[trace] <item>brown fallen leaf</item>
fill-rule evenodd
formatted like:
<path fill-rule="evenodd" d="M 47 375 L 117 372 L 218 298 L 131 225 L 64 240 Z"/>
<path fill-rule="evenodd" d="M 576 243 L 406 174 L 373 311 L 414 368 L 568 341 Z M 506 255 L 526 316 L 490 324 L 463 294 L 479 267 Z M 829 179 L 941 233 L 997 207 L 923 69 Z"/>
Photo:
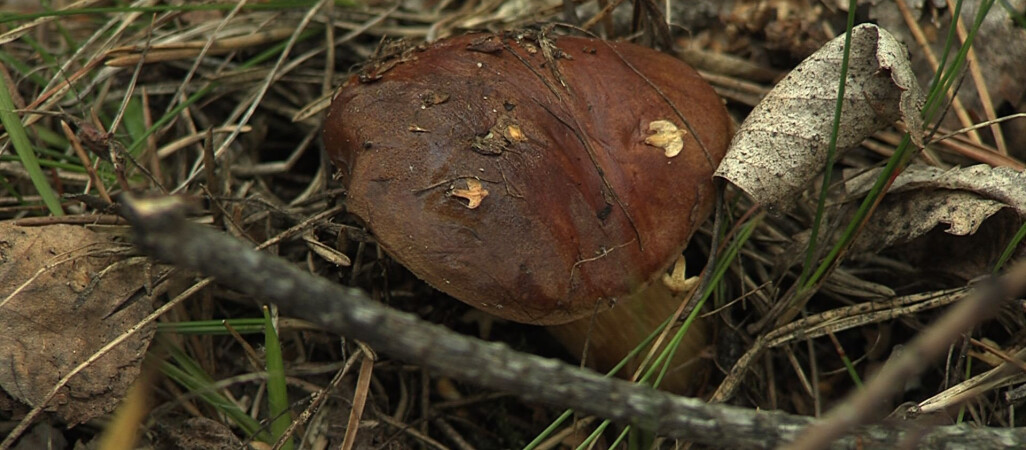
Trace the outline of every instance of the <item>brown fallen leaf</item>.
<path fill-rule="evenodd" d="M 61 377 L 152 311 L 151 300 L 142 289 L 145 272 L 138 263 L 126 263 L 122 256 L 129 247 L 106 236 L 81 227 L 62 225 L 38 227 L 20 227 L 7 222 L 0 222 L 0 331 L 0 388 L 19 401 L 34 406 L 48 393 Z M 139 373 L 139 367 L 155 329 L 151 325 L 101 358 L 70 381 L 47 407 L 70 425 L 82 423 L 112 411 Z"/>
<path fill-rule="evenodd" d="M 843 35 L 831 41 L 797 67 L 762 100 L 740 127 L 723 162 L 715 174 L 739 187 L 761 204 L 779 206 L 788 204 L 805 189 L 824 167 L 831 134 L 844 41 Z M 857 145 L 874 132 L 902 118 L 910 131 L 923 129 L 919 113 L 924 98 L 909 65 L 905 49 L 887 32 L 873 25 L 861 25 L 854 28 L 845 95 L 837 144 L 838 154 Z M 919 134 L 913 132 L 913 139 L 922 142 Z"/>

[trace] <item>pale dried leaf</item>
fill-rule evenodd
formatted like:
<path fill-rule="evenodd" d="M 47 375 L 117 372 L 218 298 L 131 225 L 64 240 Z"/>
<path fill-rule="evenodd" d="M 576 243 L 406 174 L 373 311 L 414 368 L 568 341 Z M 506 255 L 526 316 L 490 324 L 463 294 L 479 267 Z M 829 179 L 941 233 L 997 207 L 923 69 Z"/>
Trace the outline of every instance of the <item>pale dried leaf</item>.
<path fill-rule="evenodd" d="M 759 203 L 778 206 L 788 203 L 802 192 L 824 167 L 831 134 L 844 41 L 842 36 L 833 40 L 802 63 L 780 82 L 753 111 L 739 129 L 723 162 L 715 173 L 741 188 Z M 873 25 L 861 25 L 853 29 L 849 68 L 837 147 L 839 152 L 855 147 L 868 136 L 902 118 L 910 130 L 922 129 L 919 114 L 923 96 L 906 59 L 906 50 L 885 31 Z"/>
<path fill-rule="evenodd" d="M 976 233 L 984 221 L 1006 207 L 1002 202 L 983 198 L 971 192 L 927 189 L 894 196 L 880 205 L 868 224 L 862 238 L 858 242 L 858 250 L 865 250 L 886 248 L 898 243 L 908 242 L 925 234 L 939 225 L 946 224 L 945 232 L 953 235 L 964 236 Z"/>
<path fill-rule="evenodd" d="M 931 166 L 915 165 L 909 167 L 895 179 L 889 191 L 893 194 L 916 189 L 940 189 L 961 190 L 973 192 L 985 198 L 996 200 L 1014 209 L 1020 217 L 1026 217 L 1026 173 L 1011 168 L 1001 167 L 994 168 L 981 164 L 969 167 L 946 170 Z M 879 175 L 879 169 L 862 173 L 846 181 L 845 188 L 851 195 L 862 195 L 868 191 Z"/>
<path fill-rule="evenodd" d="M 880 204 L 855 245 L 855 252 L 876 252 L 882 249 L 908 243 L 900 249 L 910 261 L 915 261 L 918 267 L 960 274 L 967 279 L 988 271 L 1026 217 L 1026 174 L 1010 169 L 979 165 L 970 167 L 945 170 L 930 166 L 911 166 L 896 178 L 888 194 Z M 856 196 L 864 196 L 880 173 L 878 169 L 854 177 L 846 182 L 846 188 Z"/>
<path fill-rule="evenodd" d="M 108 237 L 81 227 L 58 225 L 39 227 L 20 227 L 0 221 L 0 331 L 0 388 L 25 404 L 35 405 L 49 392 L 61 377 L 152 311 L 151 300 L 142 291 L 144 271 L 136 264 L 114 264 L 122 259 L 111 254 L 124 247 Z M 112 411 L 139 373 L 139 367 L 155 328 L 151 326 L 126 341 L 73 378 L 49 406 L 68 424 L 82 423 Z"/>

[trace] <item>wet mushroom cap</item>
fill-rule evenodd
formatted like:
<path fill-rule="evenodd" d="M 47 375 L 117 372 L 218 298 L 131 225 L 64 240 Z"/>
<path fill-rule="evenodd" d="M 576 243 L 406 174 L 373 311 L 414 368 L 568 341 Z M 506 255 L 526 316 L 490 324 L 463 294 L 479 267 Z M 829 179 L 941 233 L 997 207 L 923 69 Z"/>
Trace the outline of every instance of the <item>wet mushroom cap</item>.
<path fill-rule="evenodd" d="M 584 317 L 649 284 L 674 260 L 711 209 L 713 197 L 712 175 L 729 142 L 730 122 L 721 100 L 690 66 L 668 55 L 637 45 L 574 37 L 468 34 L 398 54 L 351 78 L 337 93 L 325 122 L 325 146 L 348 190 L 346 208 L 366 223 L 386 252 L 430 285 L 474 306 L 507 319 L 536 324 L 559 324 Z"/>

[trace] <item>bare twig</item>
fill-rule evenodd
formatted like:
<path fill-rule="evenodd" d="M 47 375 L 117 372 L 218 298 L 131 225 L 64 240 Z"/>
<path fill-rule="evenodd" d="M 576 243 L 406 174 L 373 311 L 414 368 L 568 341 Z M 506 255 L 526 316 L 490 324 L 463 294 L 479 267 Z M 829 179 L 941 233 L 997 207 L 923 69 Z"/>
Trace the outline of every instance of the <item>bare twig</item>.
<path fill-rule="evenodd" d="M 125 212 L 136 228 L 138 245 L 150 254 L 215 277 L 224 285 L 276 302 L 283 311 L 321 325 L 330 330 L 367 343 L 376 350 L 422 366 L 435 373 L 516 394 L 528 400 L 557 404 L 620 422 L 629 422 L 664 435 L 716 446 L 771 447 L 792 441 L 813 419 L 772 411 L 758 411 L 726 405 L 710 405 L 696 399 L 682 398 L 619 380 L 609 379 L 554 360 L 518 353 L 502 344 L 475 340 L 372 301 L 363 291 L 318 278 L 285 261 L 255 251 L 242 242 L 185 220 L 175 203 L 165 199 L 141 200 L 125 197 Z M 1001 445 L 1026 445 L 1026 428 L 972 429 L 965 426 L 938 427 L 925 430 L 908 430 L 895 422 L 850 430 L 858 434 L 834 442 L 840 446 L 853 446 L 857 442 L 863 448 L 888 448 L 910 435 L 916 435 L 919 445 L 941 448 L 957 446 L 980 448 Z M 1026 282 L 1026 263 L 1018 265 L 995 285 L 1003 296 L 1021 290 Z M 980 293 L 966 304 L 993 306 L 997 301 L 991 300 L 990 291 Z M 937 344 L 936 332 L 926 332 L 927 343 Z M 966 314 L 959 308 L 955 312 L 975 318 L 980 314 Z"/>
<path fill-rule="evenodd" d="M 804 432 L 791 448 L 800 449 L 815 449 L 822 448 L 858 425 L 878 419 L 888 412 L 884 406 L 907 381 L 915 378 L 965 332 L 981 322 L 996 315 L 1001 305 L 1009 299 L 1022 294 L 1026 287 L 1026 262 L 1020 262 L 1000 278 L 987 281 L 970 296 L 957 304 L 934 324 L 921 333 L 883 367 L 878 374 L 867 383 L 864 389 L 856 392 L 826 415 L 823 420 Z"/>

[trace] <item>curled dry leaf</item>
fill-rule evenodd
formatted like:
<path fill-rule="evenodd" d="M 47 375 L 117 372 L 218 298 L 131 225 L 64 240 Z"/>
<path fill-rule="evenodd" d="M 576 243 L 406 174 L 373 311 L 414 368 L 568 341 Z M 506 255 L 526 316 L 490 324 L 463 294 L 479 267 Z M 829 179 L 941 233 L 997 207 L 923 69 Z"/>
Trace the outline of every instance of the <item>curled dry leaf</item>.
<path fill-rule="evenodd" d="M 1026 173 L 1011 168 L 1001 167 L 993 168 L 983 164 L 968 167 L 946 170 L 935 167 L 918 165 L 910 166 L 896 178 L 889 190 L 890 193 L 898 193 L 918 189 L 941 189 L 966 191 L 974 193 L 981 197 L 996 200 L 1014 209 L 1020 217 L 1026 218 Z M 879 168 L 851 178 L 845 184 L 846 190 L 852 195 L 863 195 L 869 190 L 879 175 Z"/>
<path fill-rule="evenodd" d="M 880 205 L 856 244 L 855 250 L 874 252 L 889 247 L 919 240 L 924 241 L 905 250 L 912 252 L 922 249 L 931 255 L 929 266 L 950 258 L 950 266 L 970 279 L 989 269 L 1010 238 L 1026 218 L 1026 173 L 1006 168 L 994 168 L 984 165 L 970 167 L 946 170 L 928 166 L 912 166 L 896 178 L 888 195 Z M 867 192 L 879 174 L 879 170 L 873 170 L 854 177 L 846 182 L 847 191 L 860 196 Z M 956 241 L 955 236 L 965 236 Z"/>
<path fill-rule="evenodd" d="M 831 133 L 845 37 L 839 36 L 804 61 L 779 83 L 753 111 L 739 129 L 723 162 L 715 173 L 741 188 L 759 203 L 778 206 L 786 204 L 803 191 L 825 165 Z M 868 136 L 901 118 L 909 130 L 920 130 L 922 126 L 919 114 L 923 99 L 921 91 L 909 66 L 906 51 L 889 33 L 873 25 L 860 25 L 853 29 L 849 66 L 837 145 L 839 152 L 855 147 Z M 921 135 L 912 133 L 916 143 L 921 145 Z"/>
<path fill-rule="evenodd" d="M 118 263 L 119 259 L 111 254 L 122 248 L 107 237 L 81 227 L 54 225 L 42 227 L 20 227 L 0 221 L 0 331 L 0 388 L 21 402 L 35 406 L 63 376 L 152 311 L 151 301 L 140 289 L 144 272 L 135 264 Z M 155 329 L 151 326 L 126 341 L 73 378 L 51 403 L 50 407 L 68 424 L 83 423 L 113 410 L 139 373 L 139 366 Z"/>

